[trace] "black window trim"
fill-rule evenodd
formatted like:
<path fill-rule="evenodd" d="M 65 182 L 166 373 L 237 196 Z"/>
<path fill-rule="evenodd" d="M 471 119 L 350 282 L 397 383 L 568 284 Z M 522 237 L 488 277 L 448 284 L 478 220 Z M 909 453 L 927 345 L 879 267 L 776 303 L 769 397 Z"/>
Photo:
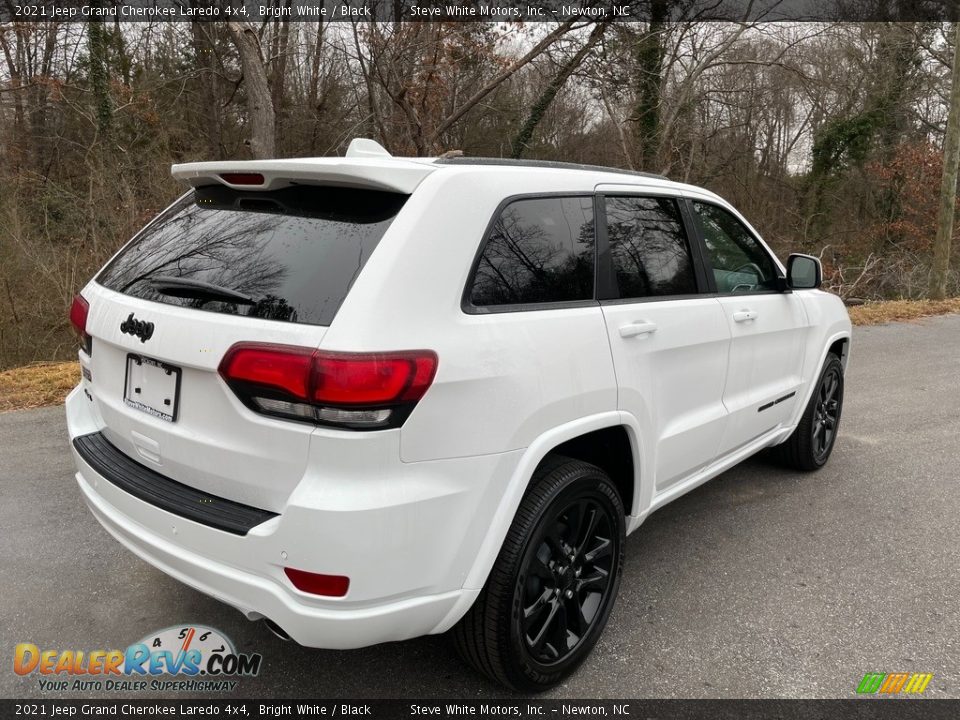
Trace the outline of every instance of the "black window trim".
<path fill-rule="evenodd" d="M 687 238 L 695 266 L 698 286 L 701 294 L 717 294 L 717 289 L 709 261 L 705 242 L 698 232 L 696 222 L 689 199 L 685 197 L 676 197 L 686 230 Z"/>
<path fill-rule="evenodd" d="M 596 193 L 592 191 L 560 191 L 541 193 L 522 193 L 509 196 L 503 199 L 497 206 L 488 222 L 474 256 L 461 298 L 461 311 L 469 315 L 484 315 L 517 312 L 530 312 L 581 308 L 598 306 L 597 294 L 598 272 L 598 227 L 596 211 Z M 505 208 L 512 203 L 521 200 L 551 199 L 549 198 L 569 198 L 592 199 L 594 214 L 594 283 L 592 299 L 550 302 L 521 303 L 487 306 L 474 305 L 471 298 L 473 285 L 480 261 L 495 226 Z"/>
<path fill-rule="evenodd" d="M 786 286 L 786 280 L 781 271 L 777 259 L 754 232 L 725 206 L 717 202 L 701 198 L 684 197 L 681 202 L 686 208 L 686 214 L 691 232 L 696 238 L 696 242 L 707 283 L 710 293 L 716 297 L 740 297 L 760 295 L 783 294 L 790 291 Z M 733 219 L 740 223 L 746 233 L 755 241 L 762 252 L 767 256 L 774 270 L 777 288 L 746 293 L 719 292 L 716 283 L 705 238 L 696 219 L 693 206 L 694 202 L 715 207 L 731 215 Z"/>

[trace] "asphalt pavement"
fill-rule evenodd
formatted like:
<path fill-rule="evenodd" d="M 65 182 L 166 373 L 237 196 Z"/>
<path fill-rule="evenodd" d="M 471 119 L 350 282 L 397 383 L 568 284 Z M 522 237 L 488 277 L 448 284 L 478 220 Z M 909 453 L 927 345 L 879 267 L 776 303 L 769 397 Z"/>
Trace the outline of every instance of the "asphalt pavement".
<path fill-rule="evenodd" d="M 547 698 L 851 697 L 865 672 L 933 672 L 926 696 L 960 698 L 960 315 L 855 330 L 840 437 L 828 467 L 813 475 L 784 471 L 762 457 L 752 459 L 658 511 L 627 541 L 625 572 L 619 599 L 603 638 L 579 671 Z M 108 649 L 125 647 L 155 630 L 182 623 L 204 624 L 223 630 L 243 652 L 262 652 L 265 661 L 259 677 L 243 680 L 239 696 L 357 698 L 504 697 L 507 693 L 464 667 L 446 637 L 431 637 L 351 651 L 321 651 L 282 642 L 238 612 L 172 580 L 123 549 L 90 516 L 75 484 L 62 407 L 0 414 L 0 697 L 83 697 L 78 693 L 40 693 L 36 676 L 18 677 L 12 671 L 14 645 L 26 641 L 51 649 Z"/>

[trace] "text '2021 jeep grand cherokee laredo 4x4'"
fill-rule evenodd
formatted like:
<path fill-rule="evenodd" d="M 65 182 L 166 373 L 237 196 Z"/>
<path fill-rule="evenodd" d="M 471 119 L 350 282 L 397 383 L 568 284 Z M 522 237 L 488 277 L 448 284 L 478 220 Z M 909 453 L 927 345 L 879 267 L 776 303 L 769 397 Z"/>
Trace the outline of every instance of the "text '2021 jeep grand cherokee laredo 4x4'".
<path fill-rule="evenodd" d="M 172 172 L 193 187 L 132 239 L 80 293 L 70 314 L 81 339 L 82 381 L 65 402 L 80 488 L 92 512 L 113 536 L 148 563 L 308 646 L 350 648 L 450 630 L 465 659 L 494 679 L 521 690 L 539 690 L 565 678 L 590 651 L 608 619 L 620 582 L 625 537 L 657 508 L 762 449 L 778 444 L 791 465 L 810 471 L 827 462 L 838 428 L 851 323 L 839 298 L 821 291 L 818 261 L 795 254 L 784 269 L 748 223 L 714 193 L 654 176 L 583 166 L 490 160 L 394 159 L 373 142 L 358 140 L 344 158 L 185 164 Z"/>

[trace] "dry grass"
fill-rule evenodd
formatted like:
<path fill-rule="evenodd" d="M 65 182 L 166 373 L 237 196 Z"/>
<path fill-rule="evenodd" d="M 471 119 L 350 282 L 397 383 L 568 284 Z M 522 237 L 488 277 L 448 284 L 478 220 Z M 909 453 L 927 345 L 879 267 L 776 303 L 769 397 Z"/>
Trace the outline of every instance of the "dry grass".
<path fill-rule="evenodd" d="M 854 325 L 875 325 L 898 321 L 914 320 L 926 317 L 960 312 L 960 298 L 949 298 L 941 301 L 925 300 L 901 300 L 872 302 L 859 306 L 849 308 L 849 314 Z"/>
<path fill-rule="evenodd" d="M 79 366 L 77 362 L 58 363 L 39 363 L 0 372 L 0 412 L 40 407 L 62 403 L 66 395 L 79 381 Z M 919 300 L 904 300 L 873 302 L 860 306 L 848 308 L 851 319 L 855 325 L 874 325 L 898 321 L 914 320 L 930 316 L 954 313 L 960 313 L 960 298 L 951 298 L 941 301 Z"/>
<path fill-rule="evenodd" d="M 79 381 L 80 376 L 79 363 L 74 361 L 58 363 L 38 363 L 0 372 L 0 412 L 47 406 L 62 403 L 67 394 Z"/>

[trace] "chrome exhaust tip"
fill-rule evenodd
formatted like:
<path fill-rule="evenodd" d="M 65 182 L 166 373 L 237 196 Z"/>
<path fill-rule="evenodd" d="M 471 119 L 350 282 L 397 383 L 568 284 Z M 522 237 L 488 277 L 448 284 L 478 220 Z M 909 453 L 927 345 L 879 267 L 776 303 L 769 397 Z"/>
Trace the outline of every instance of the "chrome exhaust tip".
<path fill-rule="evenodd" d="M 293 638 L 277 624 L 268 618 L 263 618 L 263 622 L 266 626 L 275 636 L 284 641 L 289 641 Z"/>

